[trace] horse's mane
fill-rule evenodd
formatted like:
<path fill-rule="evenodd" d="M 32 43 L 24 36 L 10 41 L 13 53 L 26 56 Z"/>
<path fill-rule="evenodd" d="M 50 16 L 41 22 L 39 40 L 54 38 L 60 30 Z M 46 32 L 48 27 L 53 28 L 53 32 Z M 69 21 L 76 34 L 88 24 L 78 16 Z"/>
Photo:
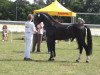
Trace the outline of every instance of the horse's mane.
<path fill-rule="evenodd" d="M 49 17 L 50 19 L 51 20 L 55 23 L 60 24 L 62 23 L 57 22 L 53 17 L 46 13 L 41 13 Z"/>

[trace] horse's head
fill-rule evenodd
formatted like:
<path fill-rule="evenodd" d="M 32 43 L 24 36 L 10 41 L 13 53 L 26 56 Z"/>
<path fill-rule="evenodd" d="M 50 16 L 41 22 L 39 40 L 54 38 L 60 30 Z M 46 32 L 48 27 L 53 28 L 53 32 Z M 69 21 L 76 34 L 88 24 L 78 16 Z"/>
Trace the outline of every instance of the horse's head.
<path fill-rule="evenodd" d="M 34 16 L 34 20 L 35 24 L 40 24 L 38 23 L 43 22 L 44 23 L 44 27 L 51 26 L 52 26 L 52 21 L 49 16 L 45 13 L 38 13 Z"/>
<path fill-rule="evenodd" d="M 34 15 L 34 22 L 37 26 L 40 22 L 42 22 L 41 18 L 40 17 L 40 13 L 39 15 L 38 13 Z"/>

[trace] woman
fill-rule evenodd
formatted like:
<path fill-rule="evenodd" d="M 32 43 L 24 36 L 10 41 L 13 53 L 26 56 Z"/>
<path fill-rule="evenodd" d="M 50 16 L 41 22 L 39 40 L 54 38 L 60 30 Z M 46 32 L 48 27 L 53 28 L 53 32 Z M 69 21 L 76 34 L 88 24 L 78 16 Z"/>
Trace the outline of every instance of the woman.
<path fill-rule="evenodd" d="M 25 51 L 24 60 L 28 61 L 33 59 L 30 59 L 30 51 L 32 47 L 33 33 L 37 32 L 35 26 L 33 22 L 31 22 L 33 18 L 33 17 L 30 13 L 27 18 L 28 21 L 25 23 Z"/>
<path fill-rule="evenodd" d="M 32 52 L 36 51 L 35 50 L 36 45 L 37 47 L 37 51 L 35 52 L 41 52 L 40 49 L 41 41 L 42 43 L 43 30 L 44 23 L 42 22 L 38 24 L 37 27 L 37 33 L 34 34 L 33 47 Z"/>

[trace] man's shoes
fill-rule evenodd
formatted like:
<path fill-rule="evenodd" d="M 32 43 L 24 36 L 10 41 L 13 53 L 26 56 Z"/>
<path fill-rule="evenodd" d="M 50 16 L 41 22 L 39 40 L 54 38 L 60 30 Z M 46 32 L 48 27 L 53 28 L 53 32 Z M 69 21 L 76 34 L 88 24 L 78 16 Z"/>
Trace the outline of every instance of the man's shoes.
<path fill-rule="evenodd" d="M 25 61 L 32 61 L 32 59 L 28 58 L 24 58 Z"/>

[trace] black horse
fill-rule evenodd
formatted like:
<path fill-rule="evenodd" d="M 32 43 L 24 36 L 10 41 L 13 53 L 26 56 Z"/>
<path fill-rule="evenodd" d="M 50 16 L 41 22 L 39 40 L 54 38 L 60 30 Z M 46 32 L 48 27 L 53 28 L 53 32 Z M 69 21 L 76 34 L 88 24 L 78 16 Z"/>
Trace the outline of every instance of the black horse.
<path fill-rule="evenodd" d="M 39 13 L 35 15 L 35 20 L 34 18 L 35 23 L 44 22 L 44 29 L 46 30 L 47 42 L 47 46 L 49 51 L 50 49 L 50 56 L 49 61 L 53 61 L 55 56 L 56 56 L 55 47 L 55 40 L 65 40 L 72 39 L 70 40 L 76 39 L 79 47 L 79 56 L 77 60 L 75 61 L 79 62 L 80 58 L 81 53 L 82 55 L 83 48 L 85 49 L 87 58 L 86 61 L 87 62 L 89 62 L 89 58 L 91 57 L 89 57 L 92 53 L 92 38 L 90 29 L 86 26 L 79 27 L 75 24 L 69 25 L 64 25 L 54 20 L 51 16 L 46 13 Z M 85 41 L 86 33 L 87 35 L 87 44 Z"/>

